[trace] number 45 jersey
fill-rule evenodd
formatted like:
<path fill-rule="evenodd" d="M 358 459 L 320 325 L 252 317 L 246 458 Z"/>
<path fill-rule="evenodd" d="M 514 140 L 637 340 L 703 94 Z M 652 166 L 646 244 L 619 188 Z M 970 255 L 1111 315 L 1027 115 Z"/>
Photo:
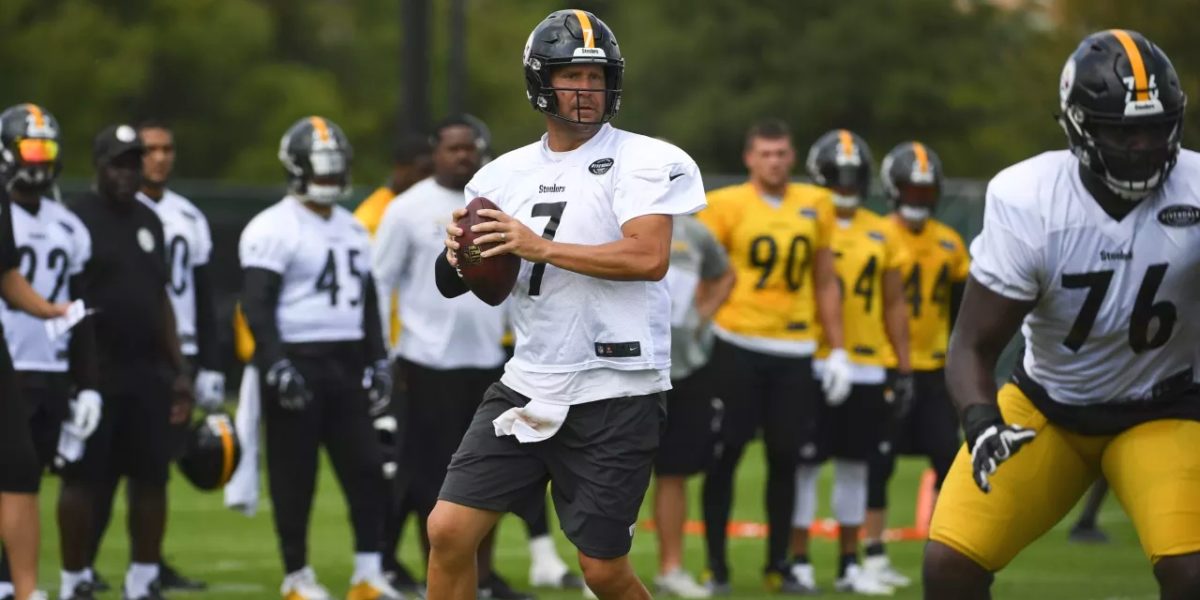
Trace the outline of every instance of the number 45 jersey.
<path fill-rule="evenodd" d="M 243 231 L 239 244 L 239 254 L 242 268 L 261 268 L 280 274 L 282 280 L 276 318 L 281 340 L 285 343 L 352 341 L 363 339 L 364 298 L 366 277 L 370 274 L 369 238 L 365 228 L 344 208 L 334 205 L 329 219 L 321 217 L 292 196 L 288 196 L 255 216 Z"/>
<path fill-rule="evenodd" d="M 1160 190 L 1143 200 L 1119 222 L 1104 212 L 1082 185 L 1077 159 L 1067 151 L 1047 152 L 1003 170 L 988 185 L 983 231 L 972 243 L 971 275 L 990 290 L 1009 298 L 1035 302 L 1022 327 L 1027 349 L 1014 378 L 1031 399 L 1062 405 L 1144 410 L 1195 389 L 1200 322 L 1196 317 L 1200 296 L 1200 155 L 1182 149 L 1174 171 Z"/>

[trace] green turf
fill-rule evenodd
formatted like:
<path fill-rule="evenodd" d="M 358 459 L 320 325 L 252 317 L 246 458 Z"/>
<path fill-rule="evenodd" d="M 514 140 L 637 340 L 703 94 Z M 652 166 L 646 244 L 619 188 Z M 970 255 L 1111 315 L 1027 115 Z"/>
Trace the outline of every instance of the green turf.
<path fill-rule="evenodd" d="M 173 477 L 171 491 L 171 519 L 166 545 L 166 555 L 186 573 L 209 581 L 212 589 L 202 594 L 173 594 L 175 598 L 258 599 L 278 598 L 281 568 L 267 503 L 254 519 L 223 509 L 221 494 L 202 494 L 192 490 L 181 477 Z M 994 590 L 996 598 L 1044 599 L 1156 599 L 1155 583 L 1133 532 L 1116 500 L 1108 499 L 1100 520 L 1114 541 L 1109 545 L 1080 547 L 1066 543 L 1066 525 L 1061 524 L 1025 552 L 999 576 Z M 352 548 L 343 498 L 326 463 L 322 472 L 310 536 L 310 559 L 322 582 L 336 595 L 345 594 L 352 565 Z M 730 550 L 736 598 L 766 598 L 760 577 L 765 543 L 760 539 L 733 539 Z M 763 460 L 759 444 L 750 448 L 739 472 L 735 519 L 762 520 Z M 513 517 L 503 519 L 496 563 L 512 584 L 523 587 L 527 576 L 528 556 L 524 526 Z M 42 588 L 58 588 L 58 542 L 53 520 L 57 481 L 48 478 L 43 494 Z M 923 465 L 918 460 L 903 460 L 892 484 L 893 525 L 911 525 L 917 480 Z M 124 525 L 124 511 L 120 502 L 101 555 L 99 570 L 118 586 L 127 563 L 128 545 Z M 657 566 L 654 534 L 639 530 L 631 553 L 640 576 L 650 582 Z M 922 546 L 917 542 L 900 542 L 888 547 L 894 563 L 903 571 L 917 578 Z M 818 582 L 828 590 L 832 585 L 836 549 L 831 541 L 820 540 L 814 546 L 813 557 L 818 570 Z M 697 573 L 703 566 L 703 540 L 697 536 L 686 539 L 687 567 Z M 403 547 L 402 558 L 409 566 L 421 565 L 411 534 Z M 539 591 L 541 599 L 580 599 L 579 592 Z M 698 482 L 692 483 L 692 518 L 699 518 Z M 919 584 L 897 594 L 896 598 L 920 598 Z M 570 557 L 569 546 L 556 530 L 563 557 Z M 822 498 L 828 498 L 828 471 L 822 485 Z M 643 506 L 643 518 L 649 518 L 649 503 Z M 120 598 L 112 592 L 100 597 Z"/>

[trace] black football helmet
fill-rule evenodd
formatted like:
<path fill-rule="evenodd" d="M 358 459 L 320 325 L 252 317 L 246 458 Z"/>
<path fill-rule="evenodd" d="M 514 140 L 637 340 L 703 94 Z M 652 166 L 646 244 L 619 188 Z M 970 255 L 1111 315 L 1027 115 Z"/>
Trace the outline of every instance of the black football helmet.
<path fill-rule="evenodd" d="M 616 38 L 607 25 L 590 12 L 570 9 L 555 11 L 533 29 L 525 46 L 523 60 L 527 97 L 534 109 L 563 120 L 574 123 L 597 124 L 607 122 L 615 116 L 620 107 L 624 63 Z M 597 90 L 550 87 L 551 72 L 557 67 L 569 64 L 598 64 L 603 66 L 605 75 L 605 107 L 599 122 L 584 122 L 578 115 L 573 119 L 559 114 L 556 91 L 592 92 Z"/>
<path fill-rule="evenodd" d="M 1116 194 L 1130 201 L 1140 200 L 1161 186 L 1176 163 L 1180 147 L 1186 98 L 1175 70 L 1165 53 L 1137 31 L 1115 29 L 1091 34 L 1085 38 L 1066 62 L 1060 80 L 1060 123 L 1067 135 L 1071 149 L 1084 166 Z"/>
<path fill-rule="evenodd" d="M 13 106 L 0 113 L 0 180 L 6 185 L 38 193 L 48 190 L 61 170 L 59 139 L 60 131 L 58 122 L 51 113 L 32 103 L 26 103 Z"/>
<path fill-rule="evenodd" d="M 921 142 L 911 141 L 899 144 L 890 150 L 883 160 L 881 166 L 881 182 L 891 208 L 907 221 L 918 223 L 925 221 L 932 215 L 940 198 L 943 181 L 943 168 L 938 155 Z"/>
<path fill-rule="evenodd" d="M 177 462 L 179 469 L 192 484 L 199 489 L 207 491 L 221 489 L 230 479 L 241 457 L 241 448 L 232 421 L 228 415 L 220 413 L 213 413 L 191 425 L 183 455 Z"/>
<path fill-rule="evenodd" d="M 327 119 L 317 116 L 301 118 L 287 130 L 280 142 L 279 157 L 287 174 L 289 192 L 302 200 L 331 205 L 344 197 L 350 191 L 350 167 L 353 156 L 353 151 L 348 139 L 338 125 Z"/>
<path fill-rule="evenodd" d="M 845 129 L 837 129 L 825 133 L 812 145 L 807 156 L 806 165 L 809 175 L 816 184 L 830 189 L 834 194 L 834 203 L 840 208 L 854 208 L 868 195 L 871 178 L 872 158 L 869 147 L 861 137 Z"/>

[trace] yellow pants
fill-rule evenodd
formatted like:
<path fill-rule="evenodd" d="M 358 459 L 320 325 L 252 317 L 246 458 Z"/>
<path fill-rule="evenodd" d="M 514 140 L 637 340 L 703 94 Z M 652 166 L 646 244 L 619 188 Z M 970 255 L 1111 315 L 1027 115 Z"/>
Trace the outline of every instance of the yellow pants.
<path fill-rule="evenodd" d="M 989 570 L 998 571 L 1008 564 L 1020 551 L 1060 521 L 1099 475 L 1103 474 L 1133 522 L 1145 554 L 1152 560 L 1200 551 L 1200 422 L 1184 420 L 1157 420 L 1138 425 L 1113 436 L 1087 436 L 1074 433 L 1050 423 L 1017 387 L 1009 383 L 999 391 L 998 400 L 1005 421 L 1037 431 L 1036 437 L 1005 462 L 990 479 L 992 491 L 984 495 L 973 482 L 970 455 L 965 445 L 959 452 L 940 493 L 931 524 L 930 538 L 953 548 Z"/>

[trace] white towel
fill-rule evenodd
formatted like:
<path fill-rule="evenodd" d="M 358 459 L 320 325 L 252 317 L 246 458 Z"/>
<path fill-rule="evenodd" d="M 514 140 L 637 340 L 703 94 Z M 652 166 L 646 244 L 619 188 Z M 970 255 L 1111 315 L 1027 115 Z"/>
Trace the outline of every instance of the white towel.
<path fill-rule="evenodd" d="M 55 465 L 61 469 L 67 464 L 76 462 L 82 457 L 85 447 L 86 439 L 80 436 L 76 428 L 72 426 L 71 421 L 64 421 L 61 427 L 57 448 L 57 455 L 55 459 Z"/>
<path fill-rule="evenodd" d="M 239 395 L 239 403 L 235 418 L 235 429 L 241 445 L 241 458 L 230 480 L 224 489 L 225 506 L 251 517 L 256 513 L 259 499 L 258 440 L 261 402 L 258 370 L 251 364 L 247 364 L 244 370 Z"/>
<path fill-rule="evenodd" d="M 514 435 L 520 443 L 535 443 L 551 438 L 560 428 L 567 417 L 570 407 L 566 405 L 551 404 L 543 401 L 531 400 L 526 406 L 510 408 L 493 421 L 495 436 Z"/>

